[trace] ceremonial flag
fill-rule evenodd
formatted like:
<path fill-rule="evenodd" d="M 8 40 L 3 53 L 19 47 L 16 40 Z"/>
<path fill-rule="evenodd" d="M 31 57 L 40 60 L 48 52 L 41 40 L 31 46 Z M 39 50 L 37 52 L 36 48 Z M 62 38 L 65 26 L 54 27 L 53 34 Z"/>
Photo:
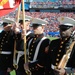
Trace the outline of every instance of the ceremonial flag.
<path fill-rule="evenodd" d="M 21 0 L 0 0 L 0 17 L 1 17 L 11 12 L 17 8 L 21 2 Z"/>

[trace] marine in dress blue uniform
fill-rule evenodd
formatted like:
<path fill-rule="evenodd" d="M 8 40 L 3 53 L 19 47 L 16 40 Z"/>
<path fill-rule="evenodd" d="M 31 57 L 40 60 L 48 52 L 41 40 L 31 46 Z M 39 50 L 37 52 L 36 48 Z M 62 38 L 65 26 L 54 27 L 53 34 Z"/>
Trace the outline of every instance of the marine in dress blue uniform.
<path fill-rule="evenodd" d="M 31 74 L 32 75 L 45 75 L 46 63 L 47 56 L 48 48 L 50 42 L 51 41 L 47 38 L 44 39 L 44 33 L 43 35 L 44 30 L 44 26 L 45 26 L 47 22 L 41 19 L 36 18 L 35 17 L 32 21 L 30 26 L 33 27 L 34 35 L 34 37 L 30 39 L 27 43 L 28 53 L 28 62 L 24 64 L 24 66 L 25 70 L 29 71 Z M 41 40 L 41 44 L 40 42 Z"/>
<path fill-rule="evenodd" d="M 57 39 L 52 41 L 52 43 L 51 41 L 49 48 L 50 46 L 49 51 L 49 55 L 48 64 L 49 62 L 48 67 L 48 75 L 74 75 L 75 73 L 74 69 L 75 71 L 75 62 L 74 57 L 75 59 L 75 43 L 73 46 L 72 51 L 70 55 L 70 58 L 69 58 L 67 63 L 64 69 L 62 68 L 58 69 L 60 68 L 56 69 L 53 68 L 56 68 L 59 64 L 59 63 L 63 56 L 66 52 L 70 46 L 75 40 L 75 35 L 74 37 L 75 33 L 74 34 L 75 30 L 74 32 L 73 28 L 75 24 L 75 20 L 71 18 L 67 17 L 59 17 L 58 20 L 60 23 L 59 27 L 60 31 L 60 38 Z"/>
<path fill-rule="evenodd" d="M 17 60 L 19 61 L 17 62 L 18 68 L 17 68 L 17 75 L 26 75 L 26 73 L 24 69 L 24 63 L 26 63 L 24 61 L 26 61 L 24 60 L 24 39 L 22 38 L 19 40 L 16 41 L 16 49 L 18 53 L 17 53 Z M 26 41 L 28 41 L 30 38 L 33 37 L 33 33 L 29 31 L 29 24 L 30 24 L 30 21 L 32 19 L 32 17 L 28 16 L 27 15 L 25 16 L 25 23 L 27 23 L 28 22 L 28 24 L 27 24 L 28 26 L 27 26 L 28 28 L 27 28 L 27 33 L 26 33 Z M 23 27 L 23 19 L 20 17 L 20 20 L 19 22 L 21 27 L 22 26 Z M 21 28 L 20 32 L 21 31 L 21 35 L 23 30 L 23 28 Z M 18 57 L 19 57 L 19 60 L 18 60 Z M 21 55 L 21 56 L 20 55 Z M 20 56 L 20 57 L 19 57 Z"/>
<path fill-rule="evenodd" d="M 14 41 L 17 36 L 15 38 L 15 32 L 12 30 L 11 29 L 12 25 L 10 24 L 14 23 L 14 21 L 9 19 L 10 18 L 5 18 L 3 21 L 2 26 L 3 24 L 3 29 L 4 29 L 0 34 L 0 75 L 6 75 L 8 70 L 8 69 L 12 71 L 13 69 L 13 57 L 14 45 Z"/>

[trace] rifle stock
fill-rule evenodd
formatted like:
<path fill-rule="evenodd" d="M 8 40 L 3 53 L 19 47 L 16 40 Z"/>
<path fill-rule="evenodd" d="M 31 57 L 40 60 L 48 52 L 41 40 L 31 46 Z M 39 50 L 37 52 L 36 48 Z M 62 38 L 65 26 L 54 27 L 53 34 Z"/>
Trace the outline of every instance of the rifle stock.
<path fill-rule="evenodd" d="M 65 68 L 65 67 L 67 63 L 69 58 L 68 59 L 68 54 L 65 54 L 62 58 L 62 59 L 59 64 L 58 67 L 59 68 Z"/>
<path fill-rule="evenodd" d="M 72 49 L 75 43 L 75 41 L 73 42 L 71 43 L 73 44 L 71 44 L 69 49 L 66 50 L 66 54 L 64 54 L 60 62 L 58 63 L 60 64 L 56 67 L 59 68 L 65 68 L 70 56 L 70 55 L 72 51 Z"/>

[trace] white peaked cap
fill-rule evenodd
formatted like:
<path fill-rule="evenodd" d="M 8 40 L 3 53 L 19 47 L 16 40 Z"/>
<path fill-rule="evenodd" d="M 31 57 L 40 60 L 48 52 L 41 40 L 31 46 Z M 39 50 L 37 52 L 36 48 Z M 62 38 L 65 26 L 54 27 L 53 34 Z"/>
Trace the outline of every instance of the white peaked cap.
<path fill-rule="evenodd" d="M 31 16 L 25 15 L 25 20 L 29 21 L 33 18 Z M 22 14 L 20 17 L 20 20 L 23 20 Z"/>
<path fill-rule="evenodd" d="M 3 22 L 10 23 L 15 23 L 15 19 L 13 18 L 5 18 L 4 17 Z"/>
<path fill-rule="evenodd" d="M 31 25 L 29 26 L 33 26 L 33 24 L 38 25 L 46 25 L 48 22 L 42 19 L 38 18 L 34 18 L 33 20 L 32 18 Z"/>
<path fill-rule="evenodd" d="M 69 26 L 74 26 L 75 24 L 75 20 L 73 18 L 67 17 L 58 17 L 58 21 L 60 22 L 60 26 L 62 23 L 62 25 Z"/>

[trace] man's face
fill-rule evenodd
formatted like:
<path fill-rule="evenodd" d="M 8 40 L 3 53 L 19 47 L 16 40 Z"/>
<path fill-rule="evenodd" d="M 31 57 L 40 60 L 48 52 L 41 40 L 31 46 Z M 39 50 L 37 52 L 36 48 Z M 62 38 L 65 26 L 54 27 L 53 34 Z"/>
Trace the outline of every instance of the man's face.
<path fill-rule="evenodd" d="M 60 36 L 66 38 L 66 37 L 70 37 L 72 32 L 72 28 L 66 29 L 68 30 L 62 30 L 60 27 Z"/>
<path fill-rule="evenodd" d="M 5 31 L 10 31 L 12 26 L 12 24 L 7 24 L 9 25 L 6 25 L 3 27 Z"/>
<path fill-rule="evenodd" d="M 29 27 L 30 23 L 28 20 L 26 23 L 25 21 L 26 29 L 27 30 L 29 30 L 31 28 Z"/>
<path fill-rule="evenodd" d="M 44 27 L 42 26 L 35 26 L 34 28 L 33 26 L 34 34 L 42 34 L 44 29 Z"/>
<path fill-rule="evenodd" d="M 25 22 L 26 31 L 27 30 L 29 30 L 30 29 L 29 24 L 30 26 L 30 22 L 29 21 Z M 23 24 L 20 24 L 21 28 L 24 28 Z"/>

